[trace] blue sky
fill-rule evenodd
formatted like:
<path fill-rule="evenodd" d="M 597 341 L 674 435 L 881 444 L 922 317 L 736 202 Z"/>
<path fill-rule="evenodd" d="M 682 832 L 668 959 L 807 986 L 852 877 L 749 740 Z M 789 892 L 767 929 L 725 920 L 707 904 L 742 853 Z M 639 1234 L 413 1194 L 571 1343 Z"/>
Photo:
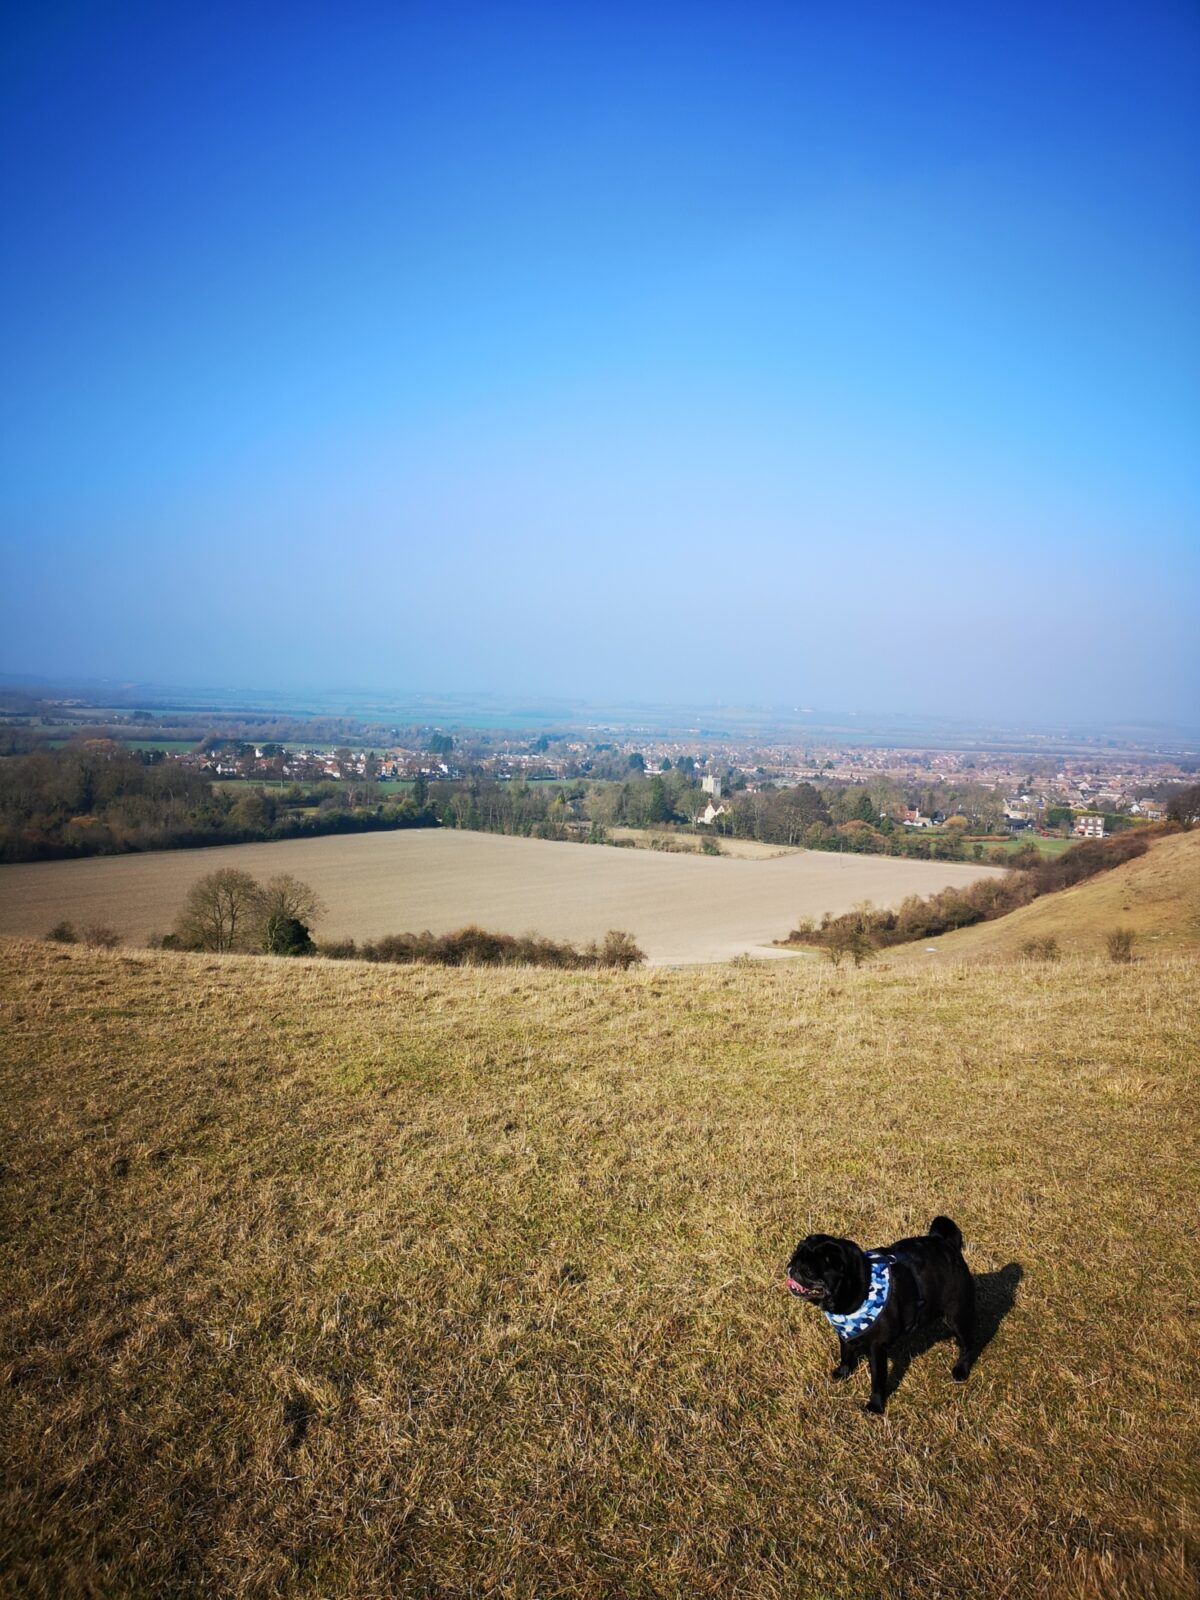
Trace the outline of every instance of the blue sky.
<path fill-rule="evenodd" d="M 215 684 L 553 692 L 593 698 L 721 699 L 1036 718 L 1194 720 L 1200 685 L 1200 10 L 1195 6 L 508 5 L 12 5 L 3 71 L 0 314 L 6 377 L 0 419 L 1 669 Z"/>

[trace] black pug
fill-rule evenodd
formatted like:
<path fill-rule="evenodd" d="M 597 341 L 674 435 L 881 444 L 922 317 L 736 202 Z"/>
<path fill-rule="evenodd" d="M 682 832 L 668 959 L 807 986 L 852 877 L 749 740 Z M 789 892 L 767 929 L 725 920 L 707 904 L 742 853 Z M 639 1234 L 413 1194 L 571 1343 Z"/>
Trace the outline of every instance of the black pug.
<path fill-rule="evenodd" d="M 871 1392 L 866 1411 L 881 1415 L 885 1409 L 889 1348 L 897 1339 L 924 1324 L 943 1319 L 958 1342 L 958 1358 L 951 1372 L 955 1382 L 965 1382 L 970 1370 L 976 1335 L 974 1279 L 962 1256 L 963 1236 L 954 1221 L 942 1215 L 934 1219 L 926 1236 L 901 1240 L 886 1248 L 864 1252 L 851 1240 L 820 1234 L 810 1235 L 798 1245 L 787 1268 L 790 1292 L 821 1309 L 839 1337 L 840 1362 L 831 1374 L 834 1381 L 848 1378 L 865 1355 L 870 1363 Z"/>

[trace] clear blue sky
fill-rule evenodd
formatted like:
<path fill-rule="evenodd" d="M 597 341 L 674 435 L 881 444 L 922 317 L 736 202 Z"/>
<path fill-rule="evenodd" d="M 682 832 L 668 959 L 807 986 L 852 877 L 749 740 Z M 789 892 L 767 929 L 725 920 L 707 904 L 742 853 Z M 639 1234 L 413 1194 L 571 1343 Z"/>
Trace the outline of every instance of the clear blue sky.
<path fill-rule="evenodd" d="M 499 690 L 1080 718 L 1187 718 L 1200 702 L 1200 7 L 1192 3 L 819 6 L 791 4 L 66 5 L 41 0 L 6 6 L 0 301 L 5 377 L 0 425 L 1 669 L 221 684 Z"/>

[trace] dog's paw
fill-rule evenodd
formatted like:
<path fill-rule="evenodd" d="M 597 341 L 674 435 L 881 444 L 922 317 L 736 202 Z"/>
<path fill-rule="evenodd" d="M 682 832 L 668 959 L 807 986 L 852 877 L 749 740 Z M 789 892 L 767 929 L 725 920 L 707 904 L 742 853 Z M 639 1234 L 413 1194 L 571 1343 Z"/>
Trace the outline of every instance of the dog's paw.
<path fill-rule="evenodd" d="M 854 1369 L 851 1365 L 843 1362 L 833 1369 L 830 1374 L 831 1380 L 837 1382 L 842 1381 L 851 1376 Z"/>
<path fill-rule="evenodd" d="M 884 1412 L 884 1400 L 876 1396 L 872 1396 L 863 1408 L 867 1414 L 883 1416 Z"/>
<path fill-rule="evenodd" d="M 957 1383 L 962 1383 L 966 1381 L 970 1372 L 970 1363 L 965 1360 L 959 1360 L 952 1369 L 952 1379 Z"/>

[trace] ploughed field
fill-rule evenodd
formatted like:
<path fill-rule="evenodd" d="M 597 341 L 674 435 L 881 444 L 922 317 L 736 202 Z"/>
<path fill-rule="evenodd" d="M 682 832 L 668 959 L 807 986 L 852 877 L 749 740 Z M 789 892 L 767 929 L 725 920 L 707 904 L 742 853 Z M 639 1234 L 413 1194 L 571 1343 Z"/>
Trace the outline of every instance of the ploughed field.
<path fill-rule="evenodd" d="M 170 930 L 190 886 L 207 872 L 232 865 L 262 879 L 286 871 L 312 885 L 329 907 L 317 935 L 369 938 L 406 931 L 448 932 L 471 922 L 499 932 L 572 940 L 600 939 L 610 927 L 630 931 L 654 964 L 682 964 L 722 960 L 748 950 L 764 951 L 803 917 L 846 911 L 866 899 L 882 906 L 969 882 L 997 868 L 802 851 L 763 860 L 717 858 L 540 841 L 455 830 L 416 830 L 0 867 L 0 933 L 41 936 L 60 919 L 108 924 L 135 945 Z"/>
<path fill-rule="evenodd" d="M 1178 1600 L 1195 1592 L 1197 1482 L 1197 957 L 1159 954 L 1126 967 L 1079 956 L 1045 965 L 832 968 L 814 961 L 620 973 L 466 970 L 117 951 L 0 940 L 0 1388 L 5 1471 L 0 1476 L 0 1588 L 14 1594 L 362 1597 L 671 1597 Z M 942 1210 L 962 1225 L 990 1339 L 965 1387 L 951 1383 L 952 1344 L 910 1347 L 884 1420 L 864 1416 L 866 1375 L 831 1386 L 833 1339 L 818 1312 L 788 1297 L 782 1271 L 799 1234 L 826 1228 L 877 1245 L 924 1226 Z"/>

